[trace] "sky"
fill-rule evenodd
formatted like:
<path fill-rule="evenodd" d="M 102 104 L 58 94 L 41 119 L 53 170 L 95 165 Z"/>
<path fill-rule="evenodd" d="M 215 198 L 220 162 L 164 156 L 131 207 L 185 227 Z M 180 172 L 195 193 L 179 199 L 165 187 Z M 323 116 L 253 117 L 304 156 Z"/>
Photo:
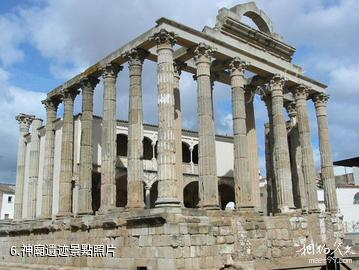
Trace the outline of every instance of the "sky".
<path fill-rule="evenodd" d="M 200 30 L 206 25 L 213 27 L 218 9 L 224 7 L 228 8 L 246 1 L 230 0 L 211 1 L 207 0 L 138 0 L 128 1 L 106 0 L 102 1 L 92 0 L 36 0 L 10 1 L 0 0 L 0 182 L 15 183 L 17 148 L 19 127 L 14 118 L 19 112 L 33 114 L 45 120 L 45 110 L 41 102 L 48 92 L 155 25 L 155 21 L 162 16 Z M 351 0 L 260 0 L 255 2 L 273 21 L 274 31 L 283 36 L 285 41 L 297 49 L 292 62 L 302 67 L 306 75 L 328 85 L 327 91 L 331 97 L 328 106 L 330 133 L 334 160 L 338 160 L 358 156 L 359 152 L 359 97 L 357 88 L 359 84 L 359 54 L 357 48 L 359 40 L 359 16 L 353 16 L 353 11 L 359 10 L 359 1 Z M 219 83 L 215 83 L 214 97 L 216 133 L 232 135 L 231 99 L 230 87 Z M 198 121 L 196 99 L 196 86 L 191 74 L 182 73 L 180 84 L 183 116 L 183 128 L 196 130 Z M 156 64 L 147 60 L 144 65 L 143 84 L 144 106 L 144 120 L 148 123 L 157 124 L 156 85 Z M 268 121 L 264 105 L 258 96 L 255 100 L 255 109 L 260 169 L 265 176 L 263 124 Z M 128 69 L 126 64 L 119 75 L 117 86 L 117 115 L 119 119 L 127 120 L 128 99 Z M 316 169 L 320 166 L 316 118 L 313 104 L 309 100 L 308 105 L 311 121 L 312 140 Z M 95 89 L 94 111 L 95 115 L 102 115 L 102 100 L 103 90 L 101 82 Z M 81 95 L 75 101 L 75 113 L 81 112 Z M 62 107 L 57 115 L 61 117 Z"/>

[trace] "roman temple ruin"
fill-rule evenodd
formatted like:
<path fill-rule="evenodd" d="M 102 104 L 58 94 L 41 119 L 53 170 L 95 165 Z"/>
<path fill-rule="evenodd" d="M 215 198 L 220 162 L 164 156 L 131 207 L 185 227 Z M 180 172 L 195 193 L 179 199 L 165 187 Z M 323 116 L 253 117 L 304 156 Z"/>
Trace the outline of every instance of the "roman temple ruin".
<path fill-rule="evenodd" d="M 253 2 L 219 10 L 215 26 L 199 31 L 166 18 L 160 18 L 154 27 L 47 94 L 47 98 L 41 102 L 46 110 L 46 123 L 35 116 L 21 113 L 16 118 L 20 128 L 16 181 L 15 214 L 14 221 L 0 222 L 0 267 L 17 269 L 26 265 L 38 269 L 80 267 L 110 269 L 283 269 L 290 267 L 318 267 L 298 251 L 307 243 L 324 243 L 331 248 L 342 239 L 341 217 L 338 213 L 327 114 L 328 96 L 325 92 L 325 85 L 305 75 L 301 68 L 291 62 L 295 49 L 276 33 L 270 18 Z M 213 89 L 215 80 L 229 86 L 232 94 L 233 137 L 216 135 L 213 105 Z M 157 88 L 158 126 L 143 124 L 142 74 L 144 61 L 157 62 Z M 193 74 L 197 85 L 198 132 L 182 129 L 181 103 L 179 82 L 184 71 Z M 317 186 L 307 105 L 311 102 L 315 105 L 320 147 L 321 175 L 324 185 L 326 213 L 321 213 L 318 208 Z M 129 100 L 128 121 L 116 120 L 116 83 L 118 74 L 127 64 L 129 69 Z M 267 200 L 261 202 L 258 169 L 257 136 L 265 136 L 267 188 Z M 265 134 L 257 134 L 253 101 L 253 95 L 260 95 L 268 112 L 268 122 L 265 126 Z M 103 86 L 103 115 L 99 117 L 93 114 L 95 86 L 101 82 Z M 74 101 L 81 92 L 82 112 L 74 116 Z M 113 253 L 96 256 L 95 249 L 99 245 L 112 249 Z M 256 28 L 243 23 L 244 16 L 252 20 Z M 93 247 L 92 255 L 83 252 L 84 245 Z M 62 118 L 57 118 L 60 103 L 64 108 Z M 55 256 L 48 256 L 49 248 L 55 248 Z M 232 211 L 225 208 L 231 201 L 235 207 Z M 40 247 L 42 256 L 35 254 Z M 286 121 L 286 111 L 290 120 Z"/>

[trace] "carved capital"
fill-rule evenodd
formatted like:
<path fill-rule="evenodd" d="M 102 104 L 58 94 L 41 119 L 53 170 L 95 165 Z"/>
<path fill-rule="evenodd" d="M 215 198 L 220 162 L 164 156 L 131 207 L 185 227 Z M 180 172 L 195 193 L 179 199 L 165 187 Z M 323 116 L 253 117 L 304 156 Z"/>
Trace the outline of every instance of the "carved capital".
<path fill-rule="evenodd" d="M 124 68 L 122 66 L 115 63 L 110 63 L 106 64 L 102 69 L 102 75 L 104 79 L 109 78 L 116 78 L 117 74 Z"/>
<path fill-rule="evenodd" d="M 79 91 L 78 90 L 68 89 L 70 88 L 65 88 L 64 90 L 63 88 L 62 94 L 62 98 L 64 102 L 68 102 L 69 101 L 73 102 L 75 98 L 79 93 Z"/>
<path fill-rule="evenodd" d="M 307 88 L 306 86 L 301 84 L 302 85 L 297 86 L 293 92 L 294 96 L 295 99 L 298 100 L 306 100 L 308 96 L 309 92 L 308 86 Z"/>
<path fill-rule="evenodd" d="M 278 74 L 274 74 L 269 83 L 269 86 L 271 91 L 274 90 L 278 90 L 278 89 L 282 90 L 284 86 L 285 82 L 285 81 L 284 77 L 283 77 Z"/>
<path fill-rule="evenodd" d="M 135 65 L 142 65 L 144 61 L 144 60 L 149 54 L 149 52 L 141 48 L 137 48 L 127 51 L 124 55 L 126 59 L 127 59 L 130 66 Z"/>
<path fill-rule="evenodd" d="M 186 64 L 183 62 L 176 60 L 175 60 L 173 64 L 174 68 L 174 75 L 176 76 L 180 76 L 183 69 L 186 68 L 187 64 Z"/>
<path fill-rule="evenodd" d="M 100 80 L 98 78 L 91 76 L 87 76 L 89 77 L 85 77 L 80 80 L 81 89 L 84 91 L 89 91 L 93 92 L 96 86 L 99 82 Z"/>
<path fill-rule="evenodd" d="M 58 108 L 58 106 L 60 103 L 61 102 L 60 99 L 50 98 L 52 99 L 46 99 L 41 101 L 42 104 L 44 105 L 47 112 L 52 111 L 56 112 Z"/>
<path fill-rule="evenodd" d="M 329 99 L 329 95 L 325 93 L 319 93 L 314 95 L 313 94 L 312 99 L 316 107 L 325 106 L 327 106 L 327 103 Z"/>
<path fill-rule="evenodd" d="M 196 62 L 202 59 L 204 60 L 211 61 L 211 57 L 212 57 L 215 50 L 211 47 L 210 46 L 205 44 L 206 43 L 199 43 L 195 49 L 194 52 L 194 59 Z"/>
<path fill-rule="evenodd" d="M 161 30 L 153 35 L 150 39 L 155 41 L 157 45 L 161 45 L 164 44 L 172 46 L 176 43 L 176 40 L 177 36 L 172 32 L 168 32 L 167 30 L 163 29 L 161 29 Z"/>
<path fill-rule="evenodd" d="M 285 104 L 285 107 L 287 111 L 289 117 L 291 118 L 296 116 L 297 114 L 296 107 L 296 103 L 294 102 L 289 102 Z"/>
<path fill-rule="evenodd" d="M 35 118 L 35 116 L 34 115 L 30 115 L 21 113 L 20 114 L 15 117 L 15 118 L 18 122 L 20 127 L 20 131 L 23 132 L 27 133 L 29 130 L 30 126 L 32 122 Z"/>
<path fill-rule="evenodd" d="M 240 57 L 235 57 L 230 61 L 229 66 L 230 76 L 236 76 L 234 75 L 244 76 L 244 73 L 246 69 L 247 63 L 239 58 Z"/>

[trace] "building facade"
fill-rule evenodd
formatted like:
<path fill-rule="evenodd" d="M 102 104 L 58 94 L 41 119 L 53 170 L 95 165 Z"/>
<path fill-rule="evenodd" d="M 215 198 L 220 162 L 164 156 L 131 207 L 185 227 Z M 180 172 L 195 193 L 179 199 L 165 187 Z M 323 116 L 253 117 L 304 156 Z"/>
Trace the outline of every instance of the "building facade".
<path fill-rule="evenodd" d="M 14 211 L 15 191 L 15 186 L 11 184 L 6 184 L 0 183 L 0 219 L 6 219 L 4 220 L 13 219 L 14 215 Z"/>
<path fill-rule="evenodd" d="M 341 216 L 337 214 L 337 204 L 326 108 L 328 99 L 324 85 L 304 75 L 302 69 L 291 62 L 295 49 L 274 32 L 272 21 L 252 2 L 219 10 L 215 27 L 205 27 L 202 32 L 165 18 L 158 19 L 154 27 L 49 93 L 43 102 L 47 113 L 46 124 L 34 116 L 21 114 L 17 117 L 20 127 L 16 185 L 15 222 L 0 227 L 2 264 L 18 267 L 24 264 L 33 264 L 45 266 L 80 266 L 92 268 L 151 269 L 249 269 L 297 266 L 310 266 L 308 259 L 297 252 L 305 243 L 318 242 L 331 247 L 342 238 Z M 20 262 L 7 251 L 11 248 L 16 254 L 16 248 L 23 242 L 62 246 L 78 243 L 95 245 L 100 243 L 113 246 L 117 250 L 113 257 L 100 258 L 88 256 L 70 257 L 65 260 L 47 257 L 23 256 Z M 267 216 L 261 210 L 255 118 L 252 96 L 261 94 L 268 113 L 268 124 L 266 128 L 266 158 L 268 187 Z M 181 72 L 193 73 L 197 84 L 199 129 L 197 134 L 182 130 L 179 83 Z M 232 92 L 233 138 L 216 137 L 212 96 L 214 80 L 228 85 Z M 142 74 L 144 61 L 155 61 L 157 66 L 158 128 L 143 125 Z M 316 178 L 307 105 L 314 101 L 317 117 L 326 213 L 320 214 L 316 189 Z M 116 122 L 116 79 L 124 64 L 128 64 L 130 80 L 128 123 Z M 104 87 L 102 119 L 93 116 L 93 96 L 95 87 L 101 79 Z M 73 117 L 74 101 L 80 90 L 82 94 L 82 116 Z M 284 108 L 290 117 L 290 139 L 288 143 Z M 258 30 L 241 22 L 243 16 L 252 18 Z M 65 106 L 61 121 L 57 119 L 57 108 L 61 102 Z M 223 211 L 227 202 L 234 202 L 236 211 Z M 250 71 L 254 76 L 246 78 L 245 71 Z"/>

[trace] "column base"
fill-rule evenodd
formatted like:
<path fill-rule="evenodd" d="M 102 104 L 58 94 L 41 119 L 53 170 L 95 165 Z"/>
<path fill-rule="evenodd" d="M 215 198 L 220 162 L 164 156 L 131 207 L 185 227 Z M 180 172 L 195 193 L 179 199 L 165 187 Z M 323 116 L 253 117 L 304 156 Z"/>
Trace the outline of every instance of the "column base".
<path fill-rule="evenodd" d="M 128 209 L 136 209 L 134 210 L 138 209 L 140 210 L 141 209 L 145 209 L 145 203 L 141 202 L 131 202 L 127 204 L 125 208 Z"/>
<path fill-rule="evenodd" d="M 81 211 L 78 211 L 76 214 L 76 216 L 80 216 L 93 215 L 93 211 L 91 210 L 85 210 Z"/>
<path fill-rule="evenodd" d="M 56 219 L 62 219 L 72 217 L 74 216 L 72 212 L 60 212 L 55 215 Z"/>
<path fill-rule="evenodd" d="M 180 201 L 176 198 L 160 198 L 156 200 L 155 204 L 155 208 L 166 207 L 176 207 L 180 208 L 181 206 Z"/>
<path fill-rule="evenodd" d="M 221 210 L 219 206 L 220 205 L 203 205 L 202 208 L 206 210 Z"/>

